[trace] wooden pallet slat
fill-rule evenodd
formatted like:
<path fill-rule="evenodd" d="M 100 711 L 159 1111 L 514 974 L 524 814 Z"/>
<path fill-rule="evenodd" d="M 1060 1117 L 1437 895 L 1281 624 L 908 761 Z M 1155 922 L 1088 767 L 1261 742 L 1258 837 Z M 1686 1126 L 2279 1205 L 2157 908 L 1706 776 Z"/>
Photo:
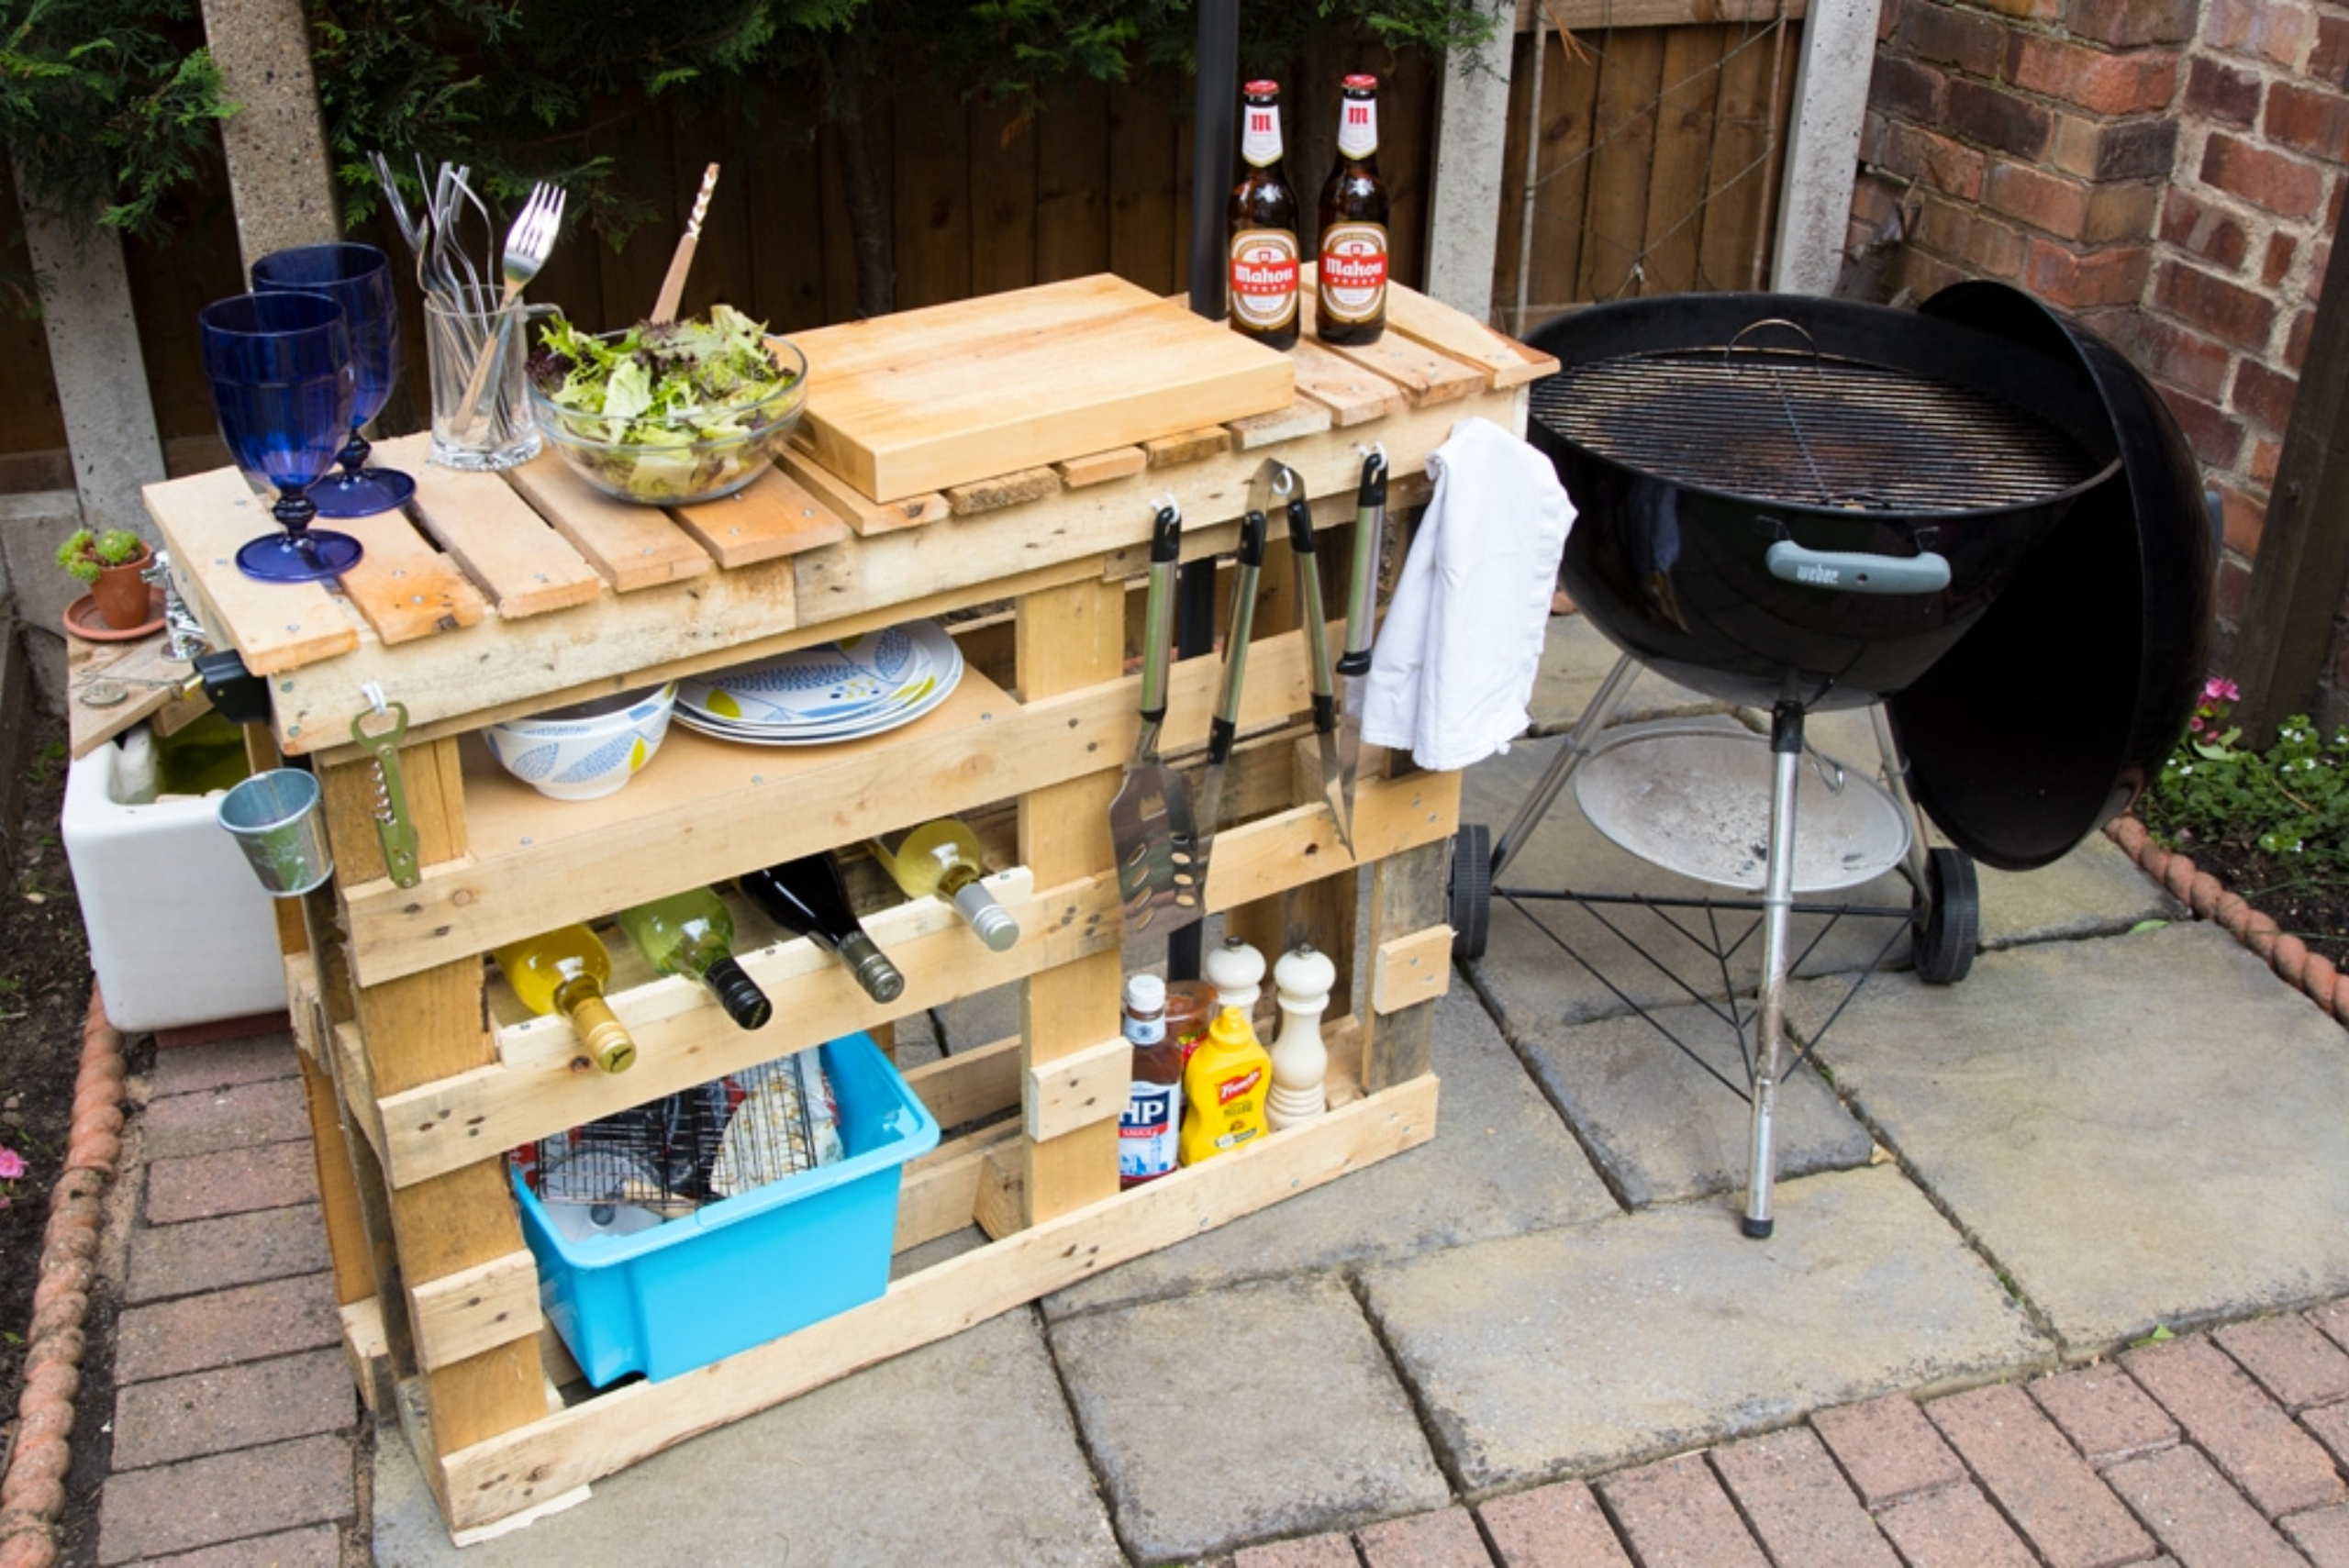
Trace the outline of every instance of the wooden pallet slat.
<path fill-rule="evenodd" d="M 771 468 L 732 496 L 674 510 L 675 520 L 726 570 L 835 543 L 851 536 L 850 525 L 784 471 Z"/>
<path fill-rule="evenodd" d="M 1483 371 L 1486 386 L 1502 391 L 1527 384 L 1558 369 L 1555 358 L 1531 350 L 1466 316 L 1408 288 L 1391 287 L 1387 298 L 1387 330 L 1401 334 Z M 1308 285 L 1313 283 L 1318 264 L 1308 262 L 1302 270 Z"/>
<path fill-rule="evenodd" d="M 1333 416 L 1329 406 L 1301 396 L 1286 409 L 1228 422 L 1226 428 L 1230 432 L 1234 450 L 1246 451 L 1327 431 L 1333 426 Z"/>
<path fill-rule="evenodd" d="M 1316 335 L 1318 300 L 1313 289 L 1299 287 L 1300 342 L 1308 340 L 1401 387 L 1411 403 L 1420 406 L 1450 402 L 1486 390 L 1489 379 L 1479 366 L 1468 363 L 1392 329 L 1366 345 L 1323 345 Z"/>
<path fill-rule="evenodd" d="M 426 462 L 429 438 L 420 435 L 379 444 L 377 450 L 416 479 L 417 492 L 409 506 L 424 528 L 463 569 L 507 621 L 593 602 L 604 591 L 602 580 L 573 547 L 510 487 L 501 473 L 458 471 Z"/>
<path fill-rule="evenodd" d="M 825 467 L 811 455 L 793 446 L 781 454 L 778 464 L 787 475 L 848 524 L 858 536 L 867 536 L 922 526 L 946 517 L 952 509 L 945 496 L 932 492 L 883 504 L 864 495 L 850 483 Z"/>
<path fill-rule="evenodd" d="M 707 573 L 715 568 L 710 554 L 678 527 L 662 508 L 622 502 L 601 494 L 550 451 L 508 473 L 509 480 L 618 592 L 624 594 Z"/>
<path fill-rule="evenodd" d="M 1148 454 L 1140 446 L 1123 446 L 1100 452 L 1054 462 L 1052 466 L 1063 484 L 1071 488 L 1078 488 L 1139 473 L 1148 467 Z"/>
<path fill-rule="evenodd" d="M 236 470 L 222 469 L 145 487 L 143 495 L 217 645 L 236 647 L 253 673 L 275 674 L 330 658 L 359 647 L 360 632 L 342 603 L 322 583 L 265 583 L 244 576 L 234 565 L 235 551 L 250 539 L 280 531 L 267 506 L 258 501 Z"/>
<path fill-rule="evenodd" d="M 1056 494 L 1063 484 L 1056 465 L 1042 465 L 948 487 L 945 494 L 954 517 L 969 517 L 1025 504 Z"/>
<path fill-rule="evenodd" d="M 1142 442 L 1148 469 L 1159 469 L 1199 462 L 1223 453 L 1230 448 L 1231 437 L 1225 426 L 1218 425 L 1174 433 Z"/>
<path fill-rule="evenodd" d="M 1405 387 L 1304 336 L 1288 353 L 1296 370 L 1297 393 L 1329 408 L 1334 426 L 1344 428 L 1385 419 L 1402 412 L 1411 402 Z"/>
<path fill-rule="evenodd" d="M 400 513 L 335 520 L 331 526 L 361 541 L 362 559 L 339 578 L 340 588 L 387 647 L 475 625 L 488 608 L 483 595 L 450 559 L 431 548 Z"/>

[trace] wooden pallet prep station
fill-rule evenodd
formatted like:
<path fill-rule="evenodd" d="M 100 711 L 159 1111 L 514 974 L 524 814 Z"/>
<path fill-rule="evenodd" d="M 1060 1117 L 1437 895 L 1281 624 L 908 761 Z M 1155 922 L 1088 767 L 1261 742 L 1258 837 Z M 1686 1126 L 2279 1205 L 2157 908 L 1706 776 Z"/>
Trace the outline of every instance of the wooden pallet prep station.
<path fill-rule="evenodd" d="M 263 584 L 237 573 L 234 548 L 273 526 L 238 474 L 226 470 L 150 486 L 146 498 L 210 637 L 269 683 L 270 726 L 250 731 L 257 762 L 316 771 L 337 873 L 324 889 L 278 906 L 291 1004 L 317 1138 L 324 1209 L 355 1376 L 373 1408 L 397 1413 L 457 1539 L 578 1501 L 589 1483 L 679 1441 L 1423 1142 L 1436 1131 L 1431 1010 L 1449 973 L 1444 894 L 1460 781 L 1367 751 L 1347 852 L 1308 771 L 1310 634 L 1290 607 L 1294 564 L 1283 541 L 1268 558 L 1206 906 L 1272 955 L 1306 939 L 1341 965 L 1324 1032 L 1331 1051 L 1329 1114 L 1128 1193 L 1118 1190 L 1115 1130 L 1130 1069 L 1119 1030 L 1123 934 L 1107 813 L 1138 736 L 1138 676 L 1127 673 L 1152 515 L 1164 496 L 1181 507 L 1186 560 L 1231 550 L 1251 479 L 1268 457 L 1290 465 L 1315 500 L 1322 571 L 1342 584 L 1357 478 L 1374 443 L 1386 451 L 1399 509 L 1426 496 L 1426 460 L 1464 417 L 1523 432 L 1526 384 L 1554 366 L 1464 316 L 1397 287 L 1380 343 L 1341 352 L 1310 339 L 1278 355 L 1209 327 L 1212 362 L 1182 368 L 1188 428 L 1105 445 L 1097 436 L 1152 417 L 1121 391 L 1097 410 L 1052 378 L 1039 320 L 1133 294 L 1112 278 L 965 302 L 928 341 L 1032 375 L 1055 423 L 1003 439 L 1024 466 L 906 495 L 907 474 L 966 473 L 970 449 L 921 439 L 918 375 L 906 382 L 913 439 L 873 398 L 841 400 L 778 468 L 733 498 L 671 511 L 607 502 L 548 455 L 503 475 L 429 467 L 421 436 L 380 443 L 377 460 L 418 480 L 408 512 L 357 521 L 366 559 L 335 584 Z M 895 1281 L 879 1298 L 683 1375 L 588 1390 L 548 1322 L 506 1168 L 514 1147 L 842 1035 L 1016 984 L 1019 1031 L 904 1073 L 946 1136 L 905 1168 L 893 1243 L 897 1252 L 979 1226 L 986 1241 Z M 863 923 L 907 976 L 905 994 L 883 1008 L 828 956 L 740 910 L 738 957 L 775 1004 L 764 1029 L 740 1030 L 696 984 L 660 976 L 613 931 L 611 1004 L 640 1053 L 628 1073 L 581 1072 L 569 1024 L 527 1014 L 483 957 L 494 946 L 655 897 L 950 815 L 974 823 L 1021 940 L 992 952 L 941 903 L 908 903 L 866 862 L 849 859 Z M 963 683 L 935 711 L 885 735 L 807 749 L 737 746 L 676 727 L 627 788 L 596 802 L 550 801 L 495 766 L 477 735 L 487 724 L 918 618 L 942 617 L 964 655 Z M 379 695 L 408 714 L 398 760 L 422 870 L 412 887 L 391 879 L 376 830 L 374 767 L 352 734 Z M 1203 752 L 1219 663 L 1206 654 L 1175 662 L 1161 749 L 1180 768 Z M 888 321 L 807 334 L 811 384 L 890 361 Z"/>

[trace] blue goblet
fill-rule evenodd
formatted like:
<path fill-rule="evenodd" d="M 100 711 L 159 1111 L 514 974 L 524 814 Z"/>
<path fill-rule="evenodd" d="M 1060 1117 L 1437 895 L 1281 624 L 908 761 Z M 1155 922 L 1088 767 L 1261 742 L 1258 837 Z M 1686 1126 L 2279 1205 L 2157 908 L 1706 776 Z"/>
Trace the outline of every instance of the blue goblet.
<path fill-rule="evenodd" d="M 328 472 L 348 436 L 355 392 L 349 338 L 341 307 L 326 296 L 303 292 L 240 295 L 208 305 L 199 314 L 201 346 L 221 432 L 234 462 L 250 483 L 280 493 L 272 513 L 285 532 L 250 541 L 237 551 L 237 564 L 249 577 L 273 582 L 312 581 L 338 575 L 360 561 L 362 545 L 350 536 L 309 528 L 317 509 L 305 492 Z"/>
<path fill-rule="evenodd" d="M 314 484 L 308 493 L 319 515 L 329 518 L 366 517 L 395 509 L 415 494 L 415 480 L 400 471 L 366 466 L 372 448 L 360 430 L 381 412 L 397 378 L 399 339 L 397 313 L 388 258 L 377 248 L 359 243 L 323 243 L 273 252 L 255 262 L 251 271 L 257 293 L 296 291 L 323 295 L 341 306 L 350 338 L 356 389 L 349 441 L 340 454 L 340 471 Z"/>

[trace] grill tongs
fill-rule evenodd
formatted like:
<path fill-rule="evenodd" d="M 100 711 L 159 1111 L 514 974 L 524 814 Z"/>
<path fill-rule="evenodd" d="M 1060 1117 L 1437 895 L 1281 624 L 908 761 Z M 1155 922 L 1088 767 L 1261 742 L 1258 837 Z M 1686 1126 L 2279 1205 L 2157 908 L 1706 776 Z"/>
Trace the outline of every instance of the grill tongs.
<path fill-rule="evenodd" d="M 1241 520 L 1231 602 L 1223 651 L 1220 695 L 1210 725 L 1208 749 L 1197 817 L 1199 864 L 1203 878 L 1214 836 L 1219 828 L 1225 772 L 1236 736 L 1247 654 L 1268 527 L 1265 509 L 1266 490 L 1286 491 L 1287 484 L 1275 480 L 1274 470 L 1287 471 L 1269 462 L 1252 483 L 1249 506 Z"/>

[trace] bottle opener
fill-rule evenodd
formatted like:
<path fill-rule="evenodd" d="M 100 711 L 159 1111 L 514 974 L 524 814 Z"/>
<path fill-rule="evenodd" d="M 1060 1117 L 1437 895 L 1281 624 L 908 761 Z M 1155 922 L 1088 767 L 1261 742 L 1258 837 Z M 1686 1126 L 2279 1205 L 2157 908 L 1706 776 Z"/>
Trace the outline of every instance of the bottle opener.
<path fill-rule="evenodd" d="M 397 701 L 384 703 L 377 696 L 373 708 L 358 716 L 352 723 L 352 740 L 371 755 L 375 784 L 374 817 L 388 874 L 397 887 L 413 888 L 420 883 L 418 842 L 406 800 L 398 748 L 407 725 L 407 710 Z M 370 717 L 388 715 L 391 727 L 379 733 L 371 733 L 367 728 Z"/>

